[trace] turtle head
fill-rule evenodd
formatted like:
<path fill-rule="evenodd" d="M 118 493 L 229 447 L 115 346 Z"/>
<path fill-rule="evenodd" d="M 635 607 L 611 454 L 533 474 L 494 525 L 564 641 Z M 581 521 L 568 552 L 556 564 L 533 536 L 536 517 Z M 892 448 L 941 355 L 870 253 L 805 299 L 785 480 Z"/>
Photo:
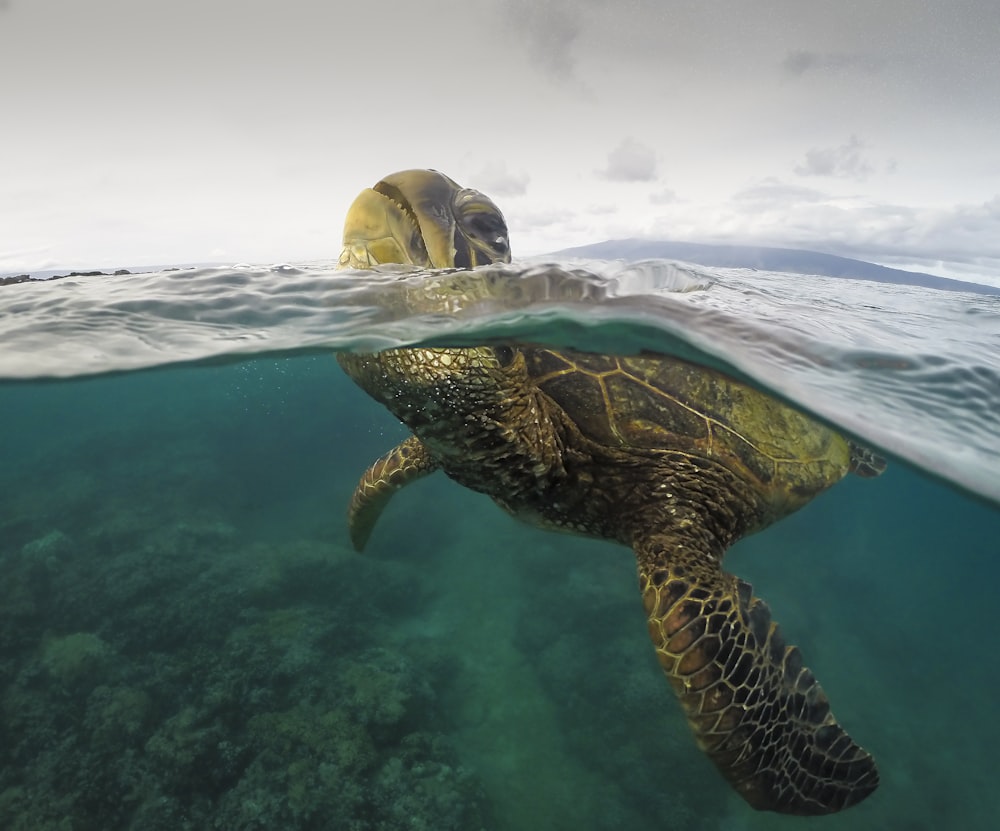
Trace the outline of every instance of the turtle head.
<path fill-rule="evenodd" d="M 345 221 L 342 252 L 339 263 L 340 268 L 364 268 L 387 263 L 411 264 L 431 268 L 469 268 L 490 263 L 510 261 L 507 227 L 502 213 L 488 197 L 474 189 L 462 187 L 438 171 L 417 169 L 399 172 L 385 177 L 373 187 L 363 190 L 350 207 Z"/>

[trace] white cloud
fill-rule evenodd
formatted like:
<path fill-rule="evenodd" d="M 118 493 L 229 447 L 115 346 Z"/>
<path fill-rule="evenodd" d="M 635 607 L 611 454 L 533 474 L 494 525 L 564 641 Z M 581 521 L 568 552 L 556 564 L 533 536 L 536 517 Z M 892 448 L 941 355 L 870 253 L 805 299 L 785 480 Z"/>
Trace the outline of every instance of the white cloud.
<path fill-rule="evenodd" d="M 679 198 L 676 192 L 673 189 L 665 188 L 650 194 L 649 199 L 652 204 L 663 205 L 672 204 L 678 202 Z"/>
<path fill-rule="evenodd" d="M 883 67 L 885 59 L 873 55 L 851 54 L 832 52 L 818 52 L 806 50 L 794 50 L 787 53 L 781 65 L 785 73 L 797 77 L 812 73 L 833 72 L 845 70 L 858 70 L 870 73 L 878 70 Z"/>
<path fill-rule="evenodd" d="M 583 26 L 583 21 L 576 4 L 562 0 L 508 0 L 499 4 L 498 12 L 515 36 L 519 46 L 523 48 L 532 62 L 547 73 L 564 80 L 574 76 L 576 69 L 574 50 Z"/>
<path fill-rule="evenodd" d="M 526 193 L 530 178 L 528 174 L 523 171 L 513 172 L 508 169 L 506 161 L 490 161 L 484 164 L 480 171 L 470 178 L 469 185 L 478 189 L 493 197 L 514 196 L 520 196 Z"/>
<path fill-rule="evenodd" d="M 607 166 L 600 174 L 611 181 L 633 182 L 654 181 L 657 177 L 657 164 L 655 151 L 632 137 L 627 137 L 609 153 Z"/>
<path fill-rule="evenodd" d="M 793 171 L 800 176 L 825 176 L 863 181 L 873 172 L 873 166 L 862 156 L 862 150 L 867 146 L 853 134 L 847 143 L 834 147 L 814 148 L 807 151 L 804 164 L 797 165 Z"/>
<path fill-rule="evenodd" d="M 785 183 L 775 177 L 768 177 L 735 193 L 732 198 L 734 202 L 752 206 L 752 210 L 758 210 L 762 207 L 767 207 L 774 204 L 781 205 L 792 205 L 803 202 L 817 202 L 826 200 L 828 196 L 822 191 L 797 185 Z"/>
<path fill-rule="evenodd" d="M 640 233 L 644 236 L 693 241 L 767 245 L 811 249 L 877 262 L 976 279 L 976 275 L 994 275 L 993 282 L 1000 273 L 1000 194 L 980 203 L 961 203 L 943 207 L 907 205 L 855 196 L 843 196 L 767 179 L 735 193 L 729 201 L 718 205 L 666 205 L 660 215 L 645 223 Z"/>

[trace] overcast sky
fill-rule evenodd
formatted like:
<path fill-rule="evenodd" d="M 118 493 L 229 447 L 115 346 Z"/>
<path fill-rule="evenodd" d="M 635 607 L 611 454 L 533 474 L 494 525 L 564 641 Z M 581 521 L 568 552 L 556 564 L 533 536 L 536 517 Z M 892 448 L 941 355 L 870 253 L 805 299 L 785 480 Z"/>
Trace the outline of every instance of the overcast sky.
<path fill-rule="evenodd" d="M 491 195 L 506 213 L 516 256 L 608 239 L 631 236 L 804 247 L 1000 284 L 1000 2 L 996 0 L 843 0 L 830 4 L 792 0 L 508 0 L 333 2 L 329 0 L 0 0 L 0 272 L 202 261 L 297 261 L 338 256 L 344 211 L 357 193 L 391 171 L 432 166 Z"/>

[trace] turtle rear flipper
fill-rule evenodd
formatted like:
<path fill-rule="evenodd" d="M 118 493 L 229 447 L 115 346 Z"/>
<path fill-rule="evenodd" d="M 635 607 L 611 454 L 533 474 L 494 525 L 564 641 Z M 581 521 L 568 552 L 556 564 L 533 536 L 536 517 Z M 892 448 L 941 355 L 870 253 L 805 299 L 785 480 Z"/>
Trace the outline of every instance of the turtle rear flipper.
<path fill-rule="evenodd" d="M 374 462 L 363 474 L 352 496 L 348 512 L 348 523 L 351 540 L 356 551 L 363 550 L 381 513 L 397 490 L 435 471 L 438 465 L 422 442 L 416 436 L 411 436 Z"/>
<path fill-rule="evenodd" d="M 805 816 L 832 813 L 864 800 L 878 786 L 878 772 L 871 755 L 855 743 L 832 716 L 828 700 L 810 670 L 804 667 L 798 648 L 786 646 L 766 604 L 752 595 L 751 585 L 723 571 L 718 556 L 700 548 L 705 544 L 698 537 L 679 538 L 663 535 L 636 544 L 641 591 L 656 652 L 701 747 L 740 795 L 755 808 Z"/>

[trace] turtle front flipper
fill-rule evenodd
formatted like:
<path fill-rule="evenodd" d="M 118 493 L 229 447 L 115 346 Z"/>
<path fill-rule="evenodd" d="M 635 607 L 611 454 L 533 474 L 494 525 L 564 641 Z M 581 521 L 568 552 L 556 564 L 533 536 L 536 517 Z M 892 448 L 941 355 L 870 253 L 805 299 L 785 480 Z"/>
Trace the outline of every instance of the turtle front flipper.
<path fill-rule="evenodd" d="M 860 802 L 878 787 L 878 772 L 871 755 L 855 743 L 832 716 L 827 698 L 809 669 L 804 667 L 798 647 L 786 646 L 766 604 L 752 595 L 752 586 L 721 569 L 721 553 L 705 550 L 703 538 L 693 536 L 681 538 L 663 535 L 636 544 L 642 598 L 656 652 L 701 747 L 740 795 L 755 808 L 799 815 L 830 814 Z"/>
<path fill-rule="evenodd" d="M 348 522 L 351 541 L 356 551 L 363 550 L 381 513 L 397 490 L 435 471 L 438 465 L 422 442 L 416 436 L 411 436 L 373 463 L 362 476 L 352 496 L 348 512 Z"/>
<path fill-rule="evenodd" d="M 882 474 L 888 468 L 886 459 L 871 449 L 854 441 L 849 441 L 850 457 L 850 472 L 865 478 L 873 478 Z"/>

